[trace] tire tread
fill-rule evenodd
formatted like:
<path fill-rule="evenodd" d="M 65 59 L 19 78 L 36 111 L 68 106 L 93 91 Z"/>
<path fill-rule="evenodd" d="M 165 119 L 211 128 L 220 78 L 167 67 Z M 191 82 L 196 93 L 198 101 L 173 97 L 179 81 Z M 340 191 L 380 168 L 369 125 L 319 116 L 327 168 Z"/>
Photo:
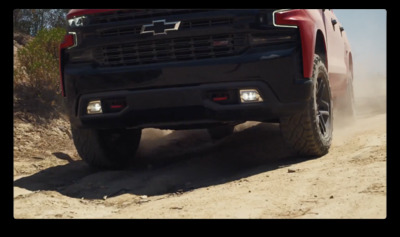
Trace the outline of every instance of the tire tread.
<path fill-rule="evenodd" d="M 322 139 L 318 131 L 319 127 L 316 119 L 314 105 L 313 107 L 314 100 L 312 99 L 306 109 L 300 112 L 288 117 L 281 118 L 281 129 L 282 135 L 285 140 L 288 144 L 298 155 L 307 156 L 320 156 L 324 155 L 328 152 L 331 142 L 331 133 L 327 140 Z M 317 76 L 316 74 L 322 69 L 327 76 L 326 69 L 322 61 L 318 55 L 315 55 L 314 63 L 313 68 L 313 80 L 316 80 Z"/>

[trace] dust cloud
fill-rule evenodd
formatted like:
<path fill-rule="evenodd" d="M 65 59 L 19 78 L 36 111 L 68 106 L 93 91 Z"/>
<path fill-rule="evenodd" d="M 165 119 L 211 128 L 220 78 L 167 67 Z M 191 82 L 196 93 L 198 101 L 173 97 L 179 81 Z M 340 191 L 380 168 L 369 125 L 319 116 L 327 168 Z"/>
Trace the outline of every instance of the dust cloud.
<path fill-rule="evenodd" d="M 185 155 L 200 152 L 207 150 L 213 149 L 222 141 L 213 141 L 210 137 L 206 129 L 184 130 L 164 130 L 152 128 L 143 129 L 141 143 L 137 154 L 139 162 L 152 168 L 154 164 L 163 164 L 163 160 L 180 159 L 184 159 Z M 363 123 L 364 119 L 379 115 L 386 116 L 386 76 L 378 73 L 368 75 L 367 71 L 359 71 L 363 68 L 358 66 L 358 71 L 355 72 L 355 77 L 353 82 L 355 98 L 355 106 L 356 116 L 354 120 L 344 120 L 337 111 L 334 111 L 334 123 L 333 138 L 336 142 L 344 141 L 348 138 L 361 131 L 368 129 L 372 125 Z M 261 132 L 269 133 L 277 135 L 281 140 L 279 132 L 277 134 L 276 128 L 279 131 L 279 125 L 265 126 L 260 122 L 250 121 L 235 126 L 235 131 L 234 138 L 223 139 L 222 143 L 229 143 L 229 139 L 236 139 L 241 136 L 245 143 L 253 140 L 246 135 L 257 136 L 264 136 Z"/>
<path fill-rule="evenodd" d="M 143 129 L 141 143 L 137 154 L 139 162 L 152 168 L 154 164 L 163 164 L 163 160 L 179 159 L 184 159 L 185 154 L 200 152 L 204 150 L 215 148 L 216 142 L 211 139 L 206 129 L 184 130 L 164 130 L 152 128 Z M 374 75 L 369 75 L 363 78 L 358 77 L 354 79 L 354 85 L 356 118 L 353 120 L 344 120 L 337 111 L 334 111 L 334 124 L 333 137 L 336 142 L 345 140 L 355 134 L 370 127 L 372 125 L 363 123 L 363 119 L 378 115 L 382 115 L 386 116 L 386 77 L 378 74 Z M 246 130 L 260 130 L 262 127 L 268 134 L 269 130 L 264 128 L 261 122 L 250 121 L 235 126 L 235 136 L 244 136 L 243 140 L 252 141 L 247 136 Z M 250 134 L 257 136 L 264 136 L 256 131 Z M 276 132 L 269 131 L 279 136 Z"/>
<path fill-rule="evenodd" d="M 185 159 L 186 154 L 192 154 L 200 152 L 203 150 L 213 146 L 213 142 L 209 136 L 206 129 L 182 130 L 164 130 L 153 128 L 147 128 L 142 130 L 142 136 L 138 151 L 137 152 L 134 166 L 146 166 L 150 169 L 155 168 L 155 166 L 163 166 L 167 163 L 173 163 Z"/>
<path fill-rule="evenodd" d="M 355 118 L 352 120 L 347 120 L 340 116 L 339 112 L 334 110 L 334 127 L 333 134 L 334 144 L 338 145 L 341 144 L 356 134 L 365 132 L 381 125 L 382 121 L 386 122 L 387 100 L 387 93 L 386 95 L 387 86 L 386 75 L 383 73 L 370 73 L 370 69 L 367 68 L 360 65 L 355 65 L 357 67 L 354 73 L 354 78 L 353 82 L 355 106 Z M 375 121 L 380 124 L 371 123 L 371 121 Z"/>
<path fill-rule="evenodd" d="M 354 88 L 356 109 L 357 115 L 362 117 L 366 115 L 369 116 L 375 114 L 386 113 L 386 76 L 379 74 L 374 74 L 364 77 L 358 78 L 354 80 Z"/>

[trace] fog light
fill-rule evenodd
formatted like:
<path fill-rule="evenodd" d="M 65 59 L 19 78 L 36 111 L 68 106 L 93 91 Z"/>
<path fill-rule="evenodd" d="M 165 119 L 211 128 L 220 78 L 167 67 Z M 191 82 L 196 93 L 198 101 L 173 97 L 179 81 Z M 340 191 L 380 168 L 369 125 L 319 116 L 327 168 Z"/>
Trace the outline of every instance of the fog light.
<path fill-rule="evenodd" d="M 96 100 L 94 101 L 90 101 L 87 107 L 87 113 L 90 114 L 98 114 L 103 112 L 102 109 L 101 102 L 100 100 Z"/>
<path fill-rule="evenodd" d="M 240 90 L 240 93 L 241 103 L 250 103 L 259 102 L 263 102 L 263 100 L 258 90 L 256 89 L 242 89 L 244 90 Z"/>

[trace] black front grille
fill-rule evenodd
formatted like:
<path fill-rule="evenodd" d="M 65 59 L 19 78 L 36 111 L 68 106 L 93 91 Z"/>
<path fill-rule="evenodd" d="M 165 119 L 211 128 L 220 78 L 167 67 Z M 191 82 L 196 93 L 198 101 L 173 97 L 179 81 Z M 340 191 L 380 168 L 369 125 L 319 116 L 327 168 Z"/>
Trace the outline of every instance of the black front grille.
<path fill-rule="evenodd" d="M 248 44 L 246 34 L 223 34 L 219 35 L 213 35 L 192 37 L 188 37 L 172 39 L 164 39 L 130 43 L 105 46 L 95 50 L 95 57 L 101 67 L 108 67 L 157 63 L 164 62 L 183 61 L 231 56 L 239 54 L 245 50 Z"/>
<path fill-rule="evenodd" d="M 158 17 L 164 17 L 168 16 L 186 14 L 190 13 L 203 12 L 207 10 L 185 9 L 151 9 L 149 10 L 126 10 L 112 11 L 100 13 L 94 15 L 90 17 L 89 25 L 95 24 L 99 24 L 113 22 L 120 22 L 139 19 Z"/>
<path fill-rule="evenodd" d="M 98 30 L 98 32 L 97 32 L 100 37 L 121 36 L 126 35 L 137 35 L 139 34 L 141 30 L 141 26 L 134 26 L 130 27 L 116 27 L 112 29 L 104 30 Z"/>
<path fill-rule="evenodd" d="M 213 19 L 197 20 L 183 21 L 181 26 L 180 29 L 189 29 L 205 27 L 224 26 L 233 24 L 233 19 L 231 18 L 215 18 Z"/>
<path fill-rule="evenodd" d="M 187 30 L 203 28 L 209 27 L 224 26 L 232 25 L 233 23 L 233 19 L 224 17 L 225 18 L 219 18 L 200 20 L 190 20 L 182 21 L 180 25 L 179 30 Z M 143 25 L 134 25 L 136 26 L 131 26 L 113 27 L 112 29 L 98 30 L 97 32 L 99 36 L 104 37 L 116 36 L 131 35 L 136 35 L 140 34 L 141 29 Z M 149 23 L 151 23 L 150 20 Z"/>

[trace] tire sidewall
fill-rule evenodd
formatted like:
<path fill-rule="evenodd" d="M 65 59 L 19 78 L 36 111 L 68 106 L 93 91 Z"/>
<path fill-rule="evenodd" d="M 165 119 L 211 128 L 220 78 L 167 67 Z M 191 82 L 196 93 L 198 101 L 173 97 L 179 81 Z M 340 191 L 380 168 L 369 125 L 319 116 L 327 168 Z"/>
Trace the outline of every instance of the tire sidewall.
<path fill-rule="evenodd" d="M 332 108 L 333 106 L 331 90 L 330 91 L 329 76 L 327 70 L 324 64 L 318 55 L 315 55 L 314 60 L 313 77 L 312 75 L 313 86 L 312 97 L 310 103 L 312 104 L 309 106 L 310 110 L 310 115 L 313 119 L 312 120 L 314 124 L 313 129 L 314 134 L 319 137 L 319 141 L 321 142 L 323 147 L 328 147 L 331 145 L 333 129 L 333 117 Z M 329 127 L 325 134 L 322 133 L 319 123 L 318 114 L 318 107 L 316 99 L 317 97 L 317 93 L 318 79 L 323 80 L 327 87 L 327 92 L 329 95 L 329 120 L 327 123 Z"/>

